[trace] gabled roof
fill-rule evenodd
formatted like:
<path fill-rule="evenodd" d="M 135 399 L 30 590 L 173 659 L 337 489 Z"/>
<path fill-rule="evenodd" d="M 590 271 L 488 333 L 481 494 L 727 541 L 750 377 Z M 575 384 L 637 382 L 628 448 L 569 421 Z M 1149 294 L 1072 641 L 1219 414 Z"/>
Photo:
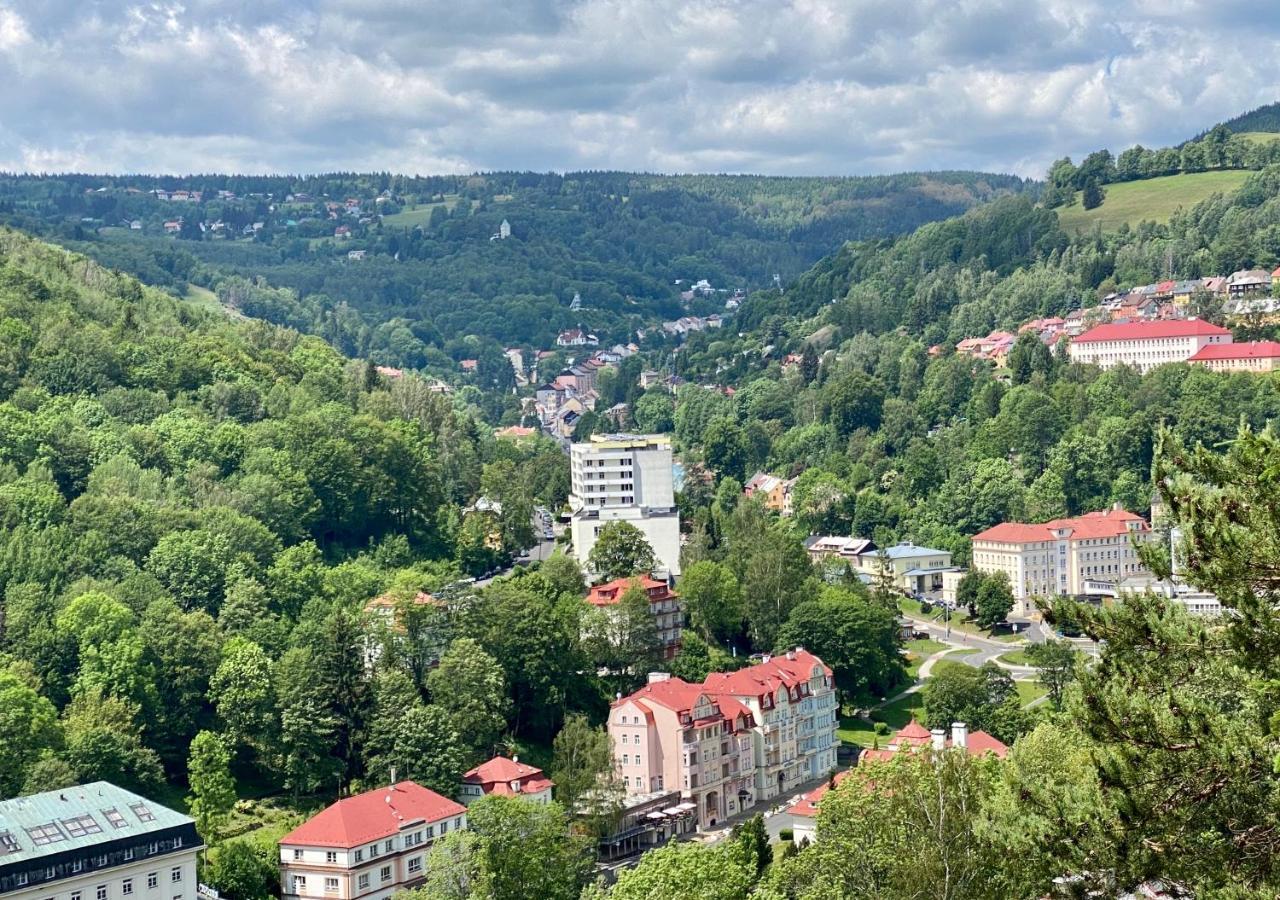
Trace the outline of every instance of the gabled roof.
<path fill-rule="evenodd" d="M 743 697 L 757 697 L 775 693 L 781 685 L 790 688 L 809 681 L 814 665 L 820 666 L 827 677 L 831 677 L 831 670 L 819 658 L 805 650 L 799 648 L 784 654 L 770 657 L 760 663 L 729 673 L 711 673 L 704 683 L 706 690 L 714 694 L 727 694 Z"/>
<path fill-rule="evenodd" d="M 544 776 L 543 770 L 502 756 L 497 756 L 464 773 L 463 783 L 480 785 L 486 788 L 486 793 L 509 795 L 524 793 L 536 793 L 554 787 L 554 782 Z M 519 785 L 519 791 L 514 791 L 511 786 L 514 782 Z"/>
<path fill-rule="evenodd" d="M 587 595 L 587 602 L 594 606 L 606 606 L 618 603 L 626 590 L 634 584 L 638 584 L 641 589 L 647 592 L 656 588 L 668 589 L 663 598 L 674 597 L 674 593 L 669 591 L 667 583 L 653 578 L 647 574 L 628 578 L 621 578 L 592 587 Z"/>
<path fill-rule="evenodd" d="M 1121 509 L 1092 512 L 1076 517 L 1052 520 L 1044 523 L 1034 524 L 1012 522 L 1000 523 L 973 536 L 972 541 L 987 541 L 997 543 L 1018 544 L 1059 540 L 1052 532 L 1063 529 L 1070 529 L 1070 539 L 1089 539 L 1121 536 L 1131 531 L 1129 523 L 1139 523 L 1138 530 L 1147 530 L 1147 524 L 1140 516 Z"/>
<path fill-rule="evenodd" d="M 1188 320 L 1120 323 L 1099 325 L 1075 338 L 1073 343 L 1083 343 L 1109 341 L 1144 340 L 1200 336 L 1228 336 L 1232 333 L 1227 329 L 1202 320 L 1190 319 Z"/>
<path fill-rule="evenodd" d="M 1280 358 L 1280 342 L 1270 341 L 1210 345 L 1206 345 L 1188 359 L 1192 362 L 1225 359 L 1243 359 Z"/>
<path fill-rule="evenodd" d="M 852 770 L 844 770 L 835 774 L 829 781 L 806 793 L 787 808 L 786 812 L 792 815 L 812 818 L 817 816 L 819 803 L 823 797 L 833 786 L 837 786 L 848 777 Z"/>
<path fill-rule="evenodd" d="M 279 844 L 347 848 L 353 848 L 372 841 L 397 834 L 402 826 L 416 821 L 431 822 L 465 814 L 465 807 L 411 781 L 402 781 L 390 787 L 374 789 L 336 802 L 281 838 Z"/>

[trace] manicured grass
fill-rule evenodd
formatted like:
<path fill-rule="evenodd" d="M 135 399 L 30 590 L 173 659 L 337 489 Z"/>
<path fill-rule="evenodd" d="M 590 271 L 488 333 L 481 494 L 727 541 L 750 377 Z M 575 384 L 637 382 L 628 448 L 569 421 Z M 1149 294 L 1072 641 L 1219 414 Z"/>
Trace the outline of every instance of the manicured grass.
<path fill-rule="evenodd" d="M 927 657 L 928 656 L 943 650 L 947 648 L 947 645 L 932 639 L 920 639 L 906 642 L 905 648 L 912 653 Z"/>
<path fill-rule="evenodd" d="M 1265 144 L 1280 140 L 1280 133 L 1266 132 L 1243 132 L 1236 135 L 1253 144 Z"/>
<path fill-rule="evenodd" d="M 1016 681 L 1015 684 L 1021 704 L 1025 706 L 1047 694 L 1047 689 L 1037 681 Z"/>
<path fill-rule="evenodd" d="M 876 743 L 878 737 L 879 746 L 884 747 L 890 740 L 890 735 L 877 736 L 874 731 L 874 723 L 868 720 L 853 716 L 842 716 L 837 733 L 839 739 L 843 742 L 852 744 L 866 748 L 872 748 Z"/>
<path fill-rule="evenodd" d="M 1002 654 L 999 658 L 1000 661 L 1010 665 L 1023 666 L 1030 666 L 1032 664 L 1024 651 L 1020 650 Z"/>
<path fill-rule="evenodd" d="M 1126 223 L 1134 227 L 1143 220 L 1165 223 L 1178 208 L 1188 209 L 1216 193 L 1232 193 L 1253 173 L 1245 170 L 1224 170 L 1167 176 L 1137 181 L 1117 183 L 1105 186 L 1105 199 L 1102 205 L 1092 210 L 1084 210 L 1078 194 L 1075 205 L 1057 210 L 1061 227 L 1068 233 L 1087 231 L 1100 222 L 1104 231 L 1111 231 Z"/>
<path fill-rule="evenodd" d="M 967 621 L 968 615 L 966 610 L 960 609 L 951 612 L 950 623 L 953 637 L 959 640 L 960 636 L 957 632 L 973 635 L 988 639 L 1004 642 L 1019 642 L 1023 635 L 1014 633 L 1010 630 L 998 629 L 991 631 L 986 631 Z M 898 603 L 900 611 L 905 615 L 942 625 L 943 608 L 935 605 L 929 614 L 921 613 L 919 602 L 909 598 L 901 598 Z"/>

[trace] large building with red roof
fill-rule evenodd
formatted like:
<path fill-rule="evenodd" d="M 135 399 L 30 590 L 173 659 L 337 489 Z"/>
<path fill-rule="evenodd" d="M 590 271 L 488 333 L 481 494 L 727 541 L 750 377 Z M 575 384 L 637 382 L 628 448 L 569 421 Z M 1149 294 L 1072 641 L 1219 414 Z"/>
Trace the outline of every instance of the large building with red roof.
<path fill-rule="evenodd" d="M 346 900 L 385 900 L 397 891 L 415 886 L 423 880 L 426 855 L 433 841 L 452 831 L 466 828 L 466 807 L 408 780 L 376 789 L 337 801 L 279 840 L 282 897 L 288 900 L 307 898 L 340 898 Z"/>
<path fill-rule="evenodd" d="M 1203 366 L 1213 371 L 1226 373 L 1241 372 L 1270 372 L 1280 368 L 1280 342 L 1268 341 L 1206 345 L 1189 358 L 1189 362 Z"/>
<path fill-rule="evenodd" d="M 836 767 L 837 723 L 835 690 L 831 670 L 812 654 L 799 648 L 731 673 L 713 673 L 701 684 L 692 684 L 662 673 L 651 674 L 649 684 L 613 704 L 608 723 L 615 757 L 630 796 L 679 787 L 685 800 L 696 806 L 699 825 L 706 829 L 733 815 L 793 789 L 801 783 L 824 776 Z"/>
<path fill-rule="evenodd" d="M 1146 521 L 1116 505 L 1110 509 L 1037 524 L 1006 522 L 987 529 L 972 537 L 972 569 L 987 573 L 1003 572 L 1009 577 L 1015 598 L 1023 604 L 1023 612 L 1029 612 L 1032 598 L 1062 595 L 1082 596 L 1101 592 L 1114 594 L 1114 586 L 1127 577 L 1149 575 L 1139 559 L 1133 542 L 1151 540 L 1151 529 Z"/>
<path fill-rule="evenodd" d="M 658 636 L 663 648 L 663 659 L 672 659 L 680 651 L 683 616 L 678 595 L 673 592 L 666 581 L 655 579 L 646 574 L 632 578 L 621 578 L 592 587 L 587 595 L 587 602 L 596 608 L 607 609 L 616 607 L 627 590 L 634 586 L 643 591 L 648 598 L 650 612 L 654 618 Z"/>
<path fill-rule="evenodd" d="M 486 795 L 513 796 L 520 797 L 539 804 L 546 804 L 551 802 L 554 783 L 544 774 L 542 769 L 519 762 L 518 758 L 497 756 L 465 772 L 460 793 L 461 800 L 466 806 Z"/>
<path fill-rule="evenodd" d="M 1205 347 L 1233 343 L 1233 336 L 1229 330 L 1198 319 L 1138 321 L 1102 324 L 1080 334 L 1071 341 L 1068 350 L 1070 361 L 1096 365 L 1104 369 L 1127 364 L 1143 372 L 1166 363 L 1187 361 Z"/>

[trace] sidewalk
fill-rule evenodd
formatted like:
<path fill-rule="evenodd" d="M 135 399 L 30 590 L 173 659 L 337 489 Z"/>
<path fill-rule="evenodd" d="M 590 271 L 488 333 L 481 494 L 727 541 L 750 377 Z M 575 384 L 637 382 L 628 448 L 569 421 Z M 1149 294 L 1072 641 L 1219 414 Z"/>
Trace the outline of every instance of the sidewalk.
<path fill-rule="evenodd" d="M 780 813 L 801 795 L 810 791 L 829 781 L 829 775 L 803 783 L 793 788 L 789 788 L 786 793 L 772 799 L 766 803 L 760 803 L 744 811 L 738 813 L 718 823 L 715 830 L 695 833 L 690 839 L 705 844 L 715 844 L 727 838 L 733 826 L 761 814 L 766 820 Z"/>

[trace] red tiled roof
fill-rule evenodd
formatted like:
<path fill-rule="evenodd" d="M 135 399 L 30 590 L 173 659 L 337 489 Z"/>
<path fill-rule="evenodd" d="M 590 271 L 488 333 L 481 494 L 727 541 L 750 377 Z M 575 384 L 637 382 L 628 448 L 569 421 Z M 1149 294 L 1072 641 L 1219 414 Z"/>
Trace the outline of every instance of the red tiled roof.
<path fill-rule="evenodd" d="M 1193 362 L 1198 361 L 1224 359 L 1242 359 L 1275 358 L 1280 357 L 1280 342 L 1270 341 L 1261 341 L 1229 344 L 1206 345 L 1188 359 Z"/>
<path fill-rule="evenodd" d="M 909 724 L 896 734 L 895 740 L 898 744 L 907 743 L 923 742 L 928 743 L 931 739 L 931 732 L 923 727 L 914 717 Z"/>
<path fill-rule="evenodd" d="M 395 835 L 404 824 L 417 820 L 432 822 L 464 814 L 465 807 L 411 781 L 402 781 L 389 788 L 379 788 L 338 801 L 280 839 L 280 844 L 346 848 L 350 849 L 375 840 Z"/>
<path fill-rule="evenodd" d="M 1202 320 L 1193 319 L 1189 320 L 1119 323 L 1100 325 L 1085 332 L 1073 340 L 1077 343 L 1088 342 L 1143 340 L 1198 336 L 1219 336 L 1232 334 L 1229 330 Z"/>
<path fill-rule="evenodd" d="M 741 696 L 759 696 L 775 693 L 778 687 L 785 684 L 789 688 L 808 681 L 814 664 L 820 665 L 827 676 L 831 677 L 831 670 L 818 657 L 802 649 L 793 650 L 794 660 L 783 654 L 773 656 L 769 660 L 729 673 L 711 673 L 704 682 L 708 691 L 718 694 L 726 693 Z"/>
<path fill-rule="evenodd" d="M 818 813 L 818 805 L 823 796 L 834 786 L 838 786 L 853 770 L 845 770 L 835 774 L 834 778 L 803 795 L 786 809 L 789 814 L 809 818 L 816 817 Z M 864 754 L 877 752 L 868 749 Z"/>
<path fill-rule="evenodd" d="M 595 606 L 602 606 L 613 605 L 620 602 L 622 596 L 633 583 L 638 582 L 641 589 L 647 592 L 657 588 L 668 589 L 667 582 L 657 580 L 648 575 L 642 575 L 629 578 L 621 578 L 595 586 L 591 588 L 586 599 L 591 604 Z M 676 595 L 668 590 L 663 596 L 655 599 L 668 599 Z"/>
<path fill-rule="evenodd" d="M 1039 524 L 1032 524 L 1011 522 L 1001 523 L 973 536 L 972 541 L 984 541 L 1015 544 L 1058 540 L 1051 531 L 1064 528 L 1072 529 L 1071 538 L 1075 539 L 1115 537 L 1127 533 L 1129 522 L 1139 522 L 1145 531 L 1146 523 L 1141 517 L 1126 510 L 1111 510 L 1092 512 L 1078 517 L 1059 519 Z"/>
<path fill-rule="evenodd" d="M 554 782 L 545 777 L 541 769 L 502 756 L 498 756 L 466 772 L 462 778 L 465 783 L 482 785 L 487 793 L 503 795 L 538 793 L 554 786 Z M 519 782 L 521 790 L 517 792 L 511 789 L 511 782 Z"/>
<path fill-rule="evenodd" d="M 653 702 L 677 712 L 692 710 L 700 696 L 706 693 L 701 685 L 693 684 L 673 676 L 666 679 L 646 684 L 631 694 L 614 702 L 614 706 L 631 701 Z"/>

